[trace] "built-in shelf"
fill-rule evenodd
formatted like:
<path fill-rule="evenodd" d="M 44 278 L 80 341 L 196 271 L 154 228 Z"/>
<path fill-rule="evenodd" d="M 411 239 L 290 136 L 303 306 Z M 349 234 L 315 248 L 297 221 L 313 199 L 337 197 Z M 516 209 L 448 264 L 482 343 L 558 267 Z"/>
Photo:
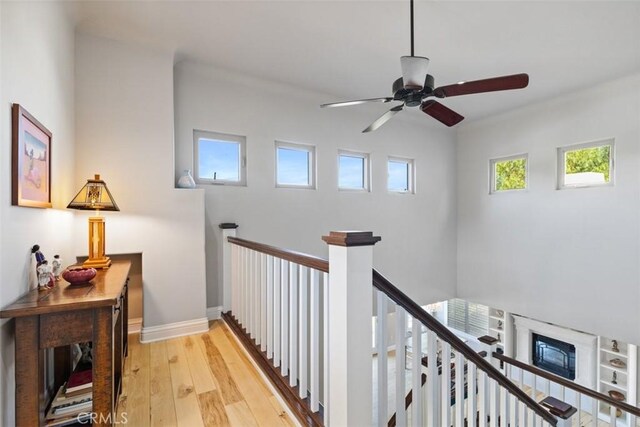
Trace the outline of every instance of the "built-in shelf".
<path fill-rule="evenodd" d="M 513 356 L 512 351 L 512 322 L 510 314 L 502 310 L 494 308 L 489 308 L 489 326 L 488 331 L 490 336 L 497 338 L 500 340 L 497 344 L 507 356 L 511 357 Z"/>
<path fill-rule="evenodd" d="M 598 391 L 605 394 L 612 390 L 618 391 L 622 393 L 626 396 L 625 402 L 636 405 L 637 397 L 637 346 L 617 341 L 619 352 L 612 351 L 613 339 L 605 337 L 598 337 Z M 609 405 L 602 403 L 599 406 L 598 418 L 606 423 L 610 422 L 611 414 Z M 631 418 L 629 414 L 624 414 L 617 418 L 616 425 L 621 426 L 629 426 Z M 612 366 L 608 361 L 617 358 L 625 361 L 627 366 L 623 368 Z M 611 382 L 614 373 L 616 373 L 616 385 Z"/>

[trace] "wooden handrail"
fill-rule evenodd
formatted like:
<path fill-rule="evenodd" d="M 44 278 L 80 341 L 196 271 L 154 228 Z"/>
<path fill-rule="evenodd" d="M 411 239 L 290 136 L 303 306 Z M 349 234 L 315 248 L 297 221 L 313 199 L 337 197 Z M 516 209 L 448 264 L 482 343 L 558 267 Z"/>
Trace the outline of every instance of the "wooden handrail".
<path fill-rule="evenodd" d="M 288 261 L 324 272 L 329 272 L 329 262 L 325 259 L 303 253 L 280 248 L 235 237 L 229 236 L 228 238 L 228 242 L 240 246 L 280 258 Z"/>
<path fill-rule="evenodd" d="M 599 400 L 633 415 L 640 417 L 640 408 L 634 406 L 627 403 L 618 401 L 607 395 L 598 392 L 580 385 L 574 382 L 541 369 L 496 352 L 492 356 L 501 361 L 529 372 L 535 375 L 546 379 L 552 381 L 586 396 Z"/>
<path fill-rule="evenodd" d="M 373 285 L 379 290 L 384 293 L 393 301 L 407 311 L 410 315 L 436 334 L 441 339 L 450 344 L 452 348 L 459 352 L 469 361 L 473 363 L 495 381 L 527 406 L 539 416 L 553 426 L 557 425 L 557 418 L 551 414 L 486 360 L 481 357 L 470 347 L 466 344 L 457 336 L 428 313 L 421 307 L 374 269 L 373 272 Z"/>

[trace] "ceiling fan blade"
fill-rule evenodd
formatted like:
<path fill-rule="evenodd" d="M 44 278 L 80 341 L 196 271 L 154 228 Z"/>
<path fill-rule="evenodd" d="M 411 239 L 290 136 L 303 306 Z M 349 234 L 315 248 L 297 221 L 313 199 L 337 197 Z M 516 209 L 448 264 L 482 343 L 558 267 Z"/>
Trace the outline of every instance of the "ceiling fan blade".
<path fill-rule="evenodd" d="M 434 95 L 439 98 L 496 91 L 519 89 L 528 87 L 529 77 L 526 73 L 512 75 L 492 78 L 467 82 L 461 82 L 446 86 L 439 87 L 434 90 Z"/>
<path fill-rule="evenodd" d="M 367 99 L 348 101 L 332 103 L 324 104 L 320 105 L 321 108 L 328 108 L 348 106 L 357 105 L 366 103 L 377 102 L 387 103 L 393 101 L 393 98 L 387 97 L 383 98 L 379 98 Z"/>
<path fill-rule="evenodd" d="M 424 85 L 427 73 L 427 69 L 429 64 L 429 59 L 425 57 L 409 56 L 401 56 L 401 64 L 403 83 L 405 89 L 414 89 L 421 90 Z"/>
<path fill-rule="evenodd" d="M 368 127 L 361 132 L 365 133 L 371 132 L 376 130 L 384 124 L 396 114 L 404 109 L 404 105 L 400 105 L 395 107 L 394 107 L 389 110 L 376 120 Z"/>
<path fill-rule="evenodd" d="M 437 101 L 433 100 L 429 100 L 422 103 L 421 108 L 422 111 L 449 127 L 453 126 L 464 120 L 463 116 L 445 106 Z"/>

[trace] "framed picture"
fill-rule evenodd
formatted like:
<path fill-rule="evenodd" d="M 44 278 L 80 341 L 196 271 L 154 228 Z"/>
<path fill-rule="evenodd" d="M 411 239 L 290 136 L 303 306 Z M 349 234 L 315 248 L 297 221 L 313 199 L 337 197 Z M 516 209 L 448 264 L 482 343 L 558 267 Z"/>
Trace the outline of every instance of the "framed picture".
<path fill-rule="evenodd" d="M 51 151 L 52 135 L 50 131 L 18 104 L 13 104 L 12 113 L 12 205 L 42 208 L 51 208 Z"/>

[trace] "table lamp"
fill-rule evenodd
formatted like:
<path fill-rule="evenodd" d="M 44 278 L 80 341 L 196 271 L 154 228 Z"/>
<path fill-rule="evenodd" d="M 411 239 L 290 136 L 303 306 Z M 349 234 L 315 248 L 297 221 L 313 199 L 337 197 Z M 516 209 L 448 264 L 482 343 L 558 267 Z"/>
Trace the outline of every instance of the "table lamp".
<path fill-rule="evenodd" d="M 99 216 L 99 210 L 110 211 L 120 211 L 104 181 L 100 179 L 100 175 L 96 174 L 93 179 L 88 179 L 86 183 L 69 204 L 67 208 L 82 210 L 96 210 L 96 216 L 89 217 L 89 258 L 83 263 L 83 267 L 89 268 L 104 269 L 108 268 L 111 264 L 111 260 L 105 254 L 105 224 L 104 217 Z"/>

